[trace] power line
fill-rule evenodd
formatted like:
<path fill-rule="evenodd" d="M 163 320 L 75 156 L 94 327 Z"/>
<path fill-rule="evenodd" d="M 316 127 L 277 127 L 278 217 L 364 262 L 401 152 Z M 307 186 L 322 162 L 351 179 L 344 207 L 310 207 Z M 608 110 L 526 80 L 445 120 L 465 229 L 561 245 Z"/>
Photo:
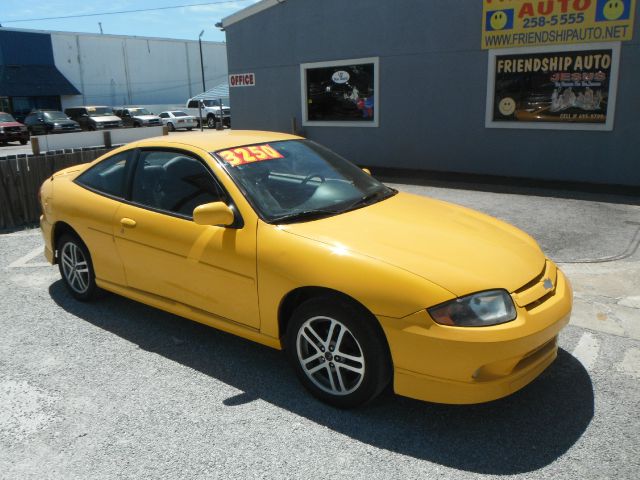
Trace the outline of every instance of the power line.
<path fill-rule="evenodd" d="M 48 17 L 13 20 L 6 20 L 1 23 L 5 24 L 10 23 L 26 22 L 64 19 L 88 17 L 134 13 L 164 10 L 198 6 L 204 6 L 243 2 L 248 0 L 220 0 L 222 1 L 212 2 L 196 3 L 180 5 L 169 6 L 139 9 L 108 12 L 84 14 L 69 15 L 65 16 Z"/>

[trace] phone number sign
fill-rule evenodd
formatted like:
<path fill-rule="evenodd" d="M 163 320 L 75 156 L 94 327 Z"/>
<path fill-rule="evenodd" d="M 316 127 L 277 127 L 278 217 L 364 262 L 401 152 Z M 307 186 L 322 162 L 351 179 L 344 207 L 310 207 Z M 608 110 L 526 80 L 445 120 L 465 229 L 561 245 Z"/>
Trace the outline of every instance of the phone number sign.
<path fill-rule="evenodd" d="M 482 33 L 482 49 L 524 47 L 542 45 L 604 42 L 632 40 L 636 0 L 483 0 Z"/>

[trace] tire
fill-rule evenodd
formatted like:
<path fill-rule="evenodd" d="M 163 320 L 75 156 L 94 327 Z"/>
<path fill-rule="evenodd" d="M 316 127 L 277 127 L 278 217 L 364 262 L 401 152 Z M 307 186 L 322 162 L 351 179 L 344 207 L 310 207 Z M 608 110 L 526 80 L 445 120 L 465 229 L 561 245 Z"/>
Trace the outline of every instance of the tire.
<path fill-rule="evenodd" d="M 216 127 L 216 121 L 215 117 L 211 116 L 208 116 L 207 119 L 207 127 L 211 129 L 215 129 Z"/>
<path fill-rule="evenodd" d="M 187 127 L 187 131 L 192 131 L 193 129 L 193 127 Z"/>
<path fill-rule="evenodd" d="M 375 318 L 361 307 L 334 297 L 323 297 L 306 301 L 295 310 L 288 325 L 285 345 L 288 358 L 301 382 L 316 398 L 339 408 L 352 408 L 373 400 L 389 383 L 392 375 L 392 369 L 388 346 Z"/>
<path fill-rule="evenodd" d="M 28 140 L 20 140 L 20 144 L 22 145 L 26 145 L 28 142 Z"/>
<path fill-rule="evenodd" d="M 68 234 L 63 234 L 57 243 L 58 261 L 59 270 L 66 288 L 75 299 L 82 301 L 88 301 L 94 299 L 100 291 L 95 282 L 95 275 L 90 255 L 86 246 L 77 236 Z"/>
<path fill-rule="evenodd" d="M 172 122 L 168 122 L 167 125 L 169 129 L 169 131 L 174 132 L 176 129 Z"/>

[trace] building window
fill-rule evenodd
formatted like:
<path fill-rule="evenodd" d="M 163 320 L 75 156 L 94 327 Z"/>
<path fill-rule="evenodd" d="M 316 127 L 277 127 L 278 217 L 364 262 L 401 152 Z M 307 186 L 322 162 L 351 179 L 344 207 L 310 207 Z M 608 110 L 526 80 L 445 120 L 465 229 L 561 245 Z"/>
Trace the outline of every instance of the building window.
<path fill-rule="evenodd" d="M 301 64 L 301 83 L 303 122 L 303 126 L 328 126 L 377 127 L 379 122 L 378 57 L 370 58 Z"/>

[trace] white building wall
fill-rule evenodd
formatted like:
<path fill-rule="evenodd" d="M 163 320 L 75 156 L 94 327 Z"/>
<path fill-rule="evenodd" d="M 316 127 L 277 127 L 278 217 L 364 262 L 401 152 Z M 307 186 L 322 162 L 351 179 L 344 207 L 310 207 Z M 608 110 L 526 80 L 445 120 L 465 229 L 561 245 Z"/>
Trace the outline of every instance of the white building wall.
<path fill-rule="evenodd" d="M 51 32 L 54 58 L 57 67 L 63 74 L 82 94 L 77 96 L 62 96 L 62 109 L 76 105 L 158 105 L 171 104 L 184 105 L 186 99 L 203 92 L 198 41 L 194 41 L 56 32 Z M 205 79 L 207 90 L 227 81 L 227 66 L 226 43 L 202 42 Z"/>

